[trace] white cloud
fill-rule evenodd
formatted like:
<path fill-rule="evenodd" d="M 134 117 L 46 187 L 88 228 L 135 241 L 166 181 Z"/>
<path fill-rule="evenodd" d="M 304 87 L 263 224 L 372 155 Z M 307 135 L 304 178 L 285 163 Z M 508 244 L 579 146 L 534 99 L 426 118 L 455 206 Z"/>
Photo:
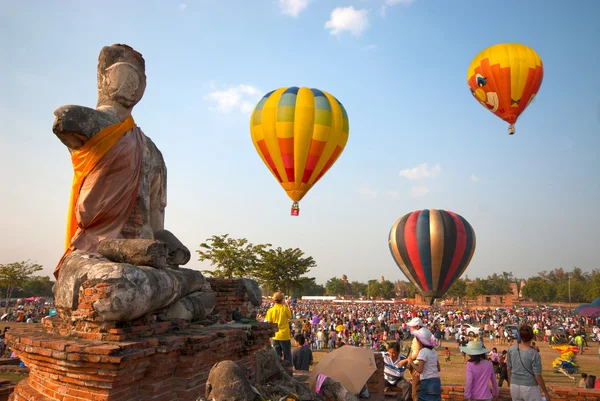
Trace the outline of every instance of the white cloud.
<path fill-rule="evenodd" d="M 481 179 L 477 176 L 473 174 L 472 174 L 470 178 L 472 180 L 470 181 L 476 182 L 480 180 Z"/>
<path fill-rule="evenodd" d="M 387 8 L 390 7 L 400 4 L 406 6 L 410 5 L 415 1 L 413 0 L 385 0 L 385 1 L 381 8 L 381 15 L 384 16 L 386 15 Z"/>
<path fill-rule="evenodd" d="M 253 86 L 244 84 L 218 90 L 214 90 L 205 97 L 215 105 L 215 107 L 209 107 L 209 110 L 223 112 L 227 113 L 236 110 L 238 110 L 245 114 L 250 114 L 261 96 L 262 92 Z M 214 84 L 211 82 L 211 89 L 215 89 Z"/>
<path fill-rule="evenodd" d="M 279 5 L 281 10 L 283 14 L 289 15 L 293 17 L 297 17 L 309 4 L 310 0 L 279 0 Z"/>
<path fill-rule="evenodd" d="M 368 11 L 365 9 L 356 10 L 353 6 L 342 8 L 335 8 L 331 13 L 330 19 L 325 24 L 325 28 L 330 30 L 331 35 L 338 35 L 346 31 L 350 32 L 353 36 L 358 37 L 369 27 L 368 15 L 367 17 Z"/>
<path fill-rule="evenodd" d="M 181 11 L 185 10 L 187 8 L 187 4 L 183 3 L 180 3 L 178 7 Z"/>
<path fill-rule="evenodd" d="M 378 194 L 378 190 L 371 188 L 366 187 L 362 187 L 359 189 L 359 193 L 362 195 L 371 197 L 375 198 Z"/>
<path fill-rule="evenodd" d="M 427 163 L 422 163 L 413 168 L 406 169 L 400 170 L 400 176 L 406 177 L 410 180 L 417 180 L 425 178 L 433 178 L 438 177 L 441 171 L 441 167 L 439 163 L 430 168 Z"/>
<path fill-rule="evenodd" d="M 367 46 L 363 49 L 367 51 L 372 51 L 376 49 L 377 47 L 377 45 L 373 44 L 371 44 Z"/>
<path fill-rule="evenodd" d="M 429 188 L 425 186 L 414 186 L 413 188 L 412 186 L 411 192 L 414 197 L 420 197 L 425 196 L 428 192 L 429 194 Z"/>

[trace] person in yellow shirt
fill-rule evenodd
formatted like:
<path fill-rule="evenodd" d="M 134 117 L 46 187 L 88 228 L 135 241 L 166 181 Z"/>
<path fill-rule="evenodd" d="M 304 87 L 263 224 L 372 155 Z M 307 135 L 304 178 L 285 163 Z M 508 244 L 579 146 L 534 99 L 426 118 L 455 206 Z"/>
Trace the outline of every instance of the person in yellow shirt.
<path fill-rule="evenodd" d="M 280 359 L 283 354 L 283 359 L 292 363 L 291 344 L 291 336 L 289 324 L 289 320 L 292 317 L 290 308 L 287 300 L 284 301 L 284 294 L 280 292 L 277 292 L 273 294 L 272 298 L 275 303 L 267 312 L 265 321 L 271 323 L 276 323 L 278 327 L 278 330 L 273 338 L 272 337 L 273 345 Z"/>

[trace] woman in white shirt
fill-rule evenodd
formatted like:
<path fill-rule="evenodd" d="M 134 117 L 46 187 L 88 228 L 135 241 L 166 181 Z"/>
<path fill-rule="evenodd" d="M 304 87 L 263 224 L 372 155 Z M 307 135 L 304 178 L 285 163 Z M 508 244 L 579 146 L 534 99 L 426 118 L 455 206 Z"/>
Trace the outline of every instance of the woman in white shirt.
<path fill-rule="evenodd" d="M 413 333 L 421 346 L 421 349 L 416 358 L 411 356 L 407 359 L 409 364 L 420 376 L 420 386 L 418 390 L 418 401 L 441 401 L 441 395 L 440 366 L 437 353 L 434 349 L 432 339 L 432 333 L 426 328 L 422 327 L 417 331 Z"/>

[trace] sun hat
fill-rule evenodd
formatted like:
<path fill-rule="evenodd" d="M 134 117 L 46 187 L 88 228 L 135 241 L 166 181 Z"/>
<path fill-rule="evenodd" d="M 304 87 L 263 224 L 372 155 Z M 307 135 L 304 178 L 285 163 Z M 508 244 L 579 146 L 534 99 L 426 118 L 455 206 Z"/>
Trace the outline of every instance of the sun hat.
<path fill-rule="evenodd" d="M 491 351 L 485 348 L 484 348 L 482 342 L 477 340 L 473 340 L 475 341 L 469 341 L 467 345 L 468 346 L 462 346 L 461 345 L 460 350 L 466 354 L 471 355 L 479 355 L 486 354 L 490 352 Z"/>
<path fill-rule="evenodd" d="M 421 319 L 417 317 L 416 317 L 407 323 L 408 327 L 423 326 L 423 323 Z"/>
<path fill-rule="evenodd" d="M 432 334 L 430 330 L 424 327 L 421 327 L 421 328 L 413 333 L 413 335 L 417 338 L 419 342 L 426 346 L 433 346 L 432 339 Z"/>
<path fill-rule="evenodd" d="M 275 292 L 272 297 L 272 300 L 277 301 L 281 301 L 285 298 L 284 297 L 283 293 L 279 292 Z"/>

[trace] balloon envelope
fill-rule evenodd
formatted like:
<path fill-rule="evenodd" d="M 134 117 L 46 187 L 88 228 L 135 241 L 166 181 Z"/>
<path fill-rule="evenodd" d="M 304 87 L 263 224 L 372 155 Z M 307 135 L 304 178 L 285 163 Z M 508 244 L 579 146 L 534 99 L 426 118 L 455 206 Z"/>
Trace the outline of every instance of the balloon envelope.
<path fill-rule="evenodd" d="M 513 131 L 517 119 L 535 97 L 541 85 L 543 78 L 543 62 L 534 50 L 522 44 L 510 43 L 508 44 L 498 44 L 485 49 L 474 58 L 469 67 L 467 75 L 467 80 L 472 94 L 478 102 L 497 116 L 510 124 Z"/>
<path fill-rule="evenodd" d="M 454 282 L 463 274 L 470 262 L 474 253 L 476 243 L 475 232 L 469 223 L 461 216 L 449 211 L 433 209 L 429 210 L 425 209 L 406 214 L 395 222 L 389 234 L 389 247 L 396 264 L 406 276 L 420 291 L 426 297 L 431 298 L 431 303 L 436 298 L 441 298 Z"/>
<path fill-rule="evenodd" d="M 346 111 L 341 103 L 329 93 L 316 89 L 291 87 L 278 89 L 267 94 L 259 101 L 252 114 L 250 121 L 251 136 L 256 149 L 265 164 L 289 196 L 295 202 L 299 202 L 319 179 L 328 171 L 341 154 L 347 142 L 349 134 L 349 121 Z"/>
<path fill-rule="evenodd" d="M 580 309 L 577 313 L 577 315 L 591 317 L 591 318 L 600 317 L 600 306 L 594 306 L 586 305 L 584 308 Z"/>

